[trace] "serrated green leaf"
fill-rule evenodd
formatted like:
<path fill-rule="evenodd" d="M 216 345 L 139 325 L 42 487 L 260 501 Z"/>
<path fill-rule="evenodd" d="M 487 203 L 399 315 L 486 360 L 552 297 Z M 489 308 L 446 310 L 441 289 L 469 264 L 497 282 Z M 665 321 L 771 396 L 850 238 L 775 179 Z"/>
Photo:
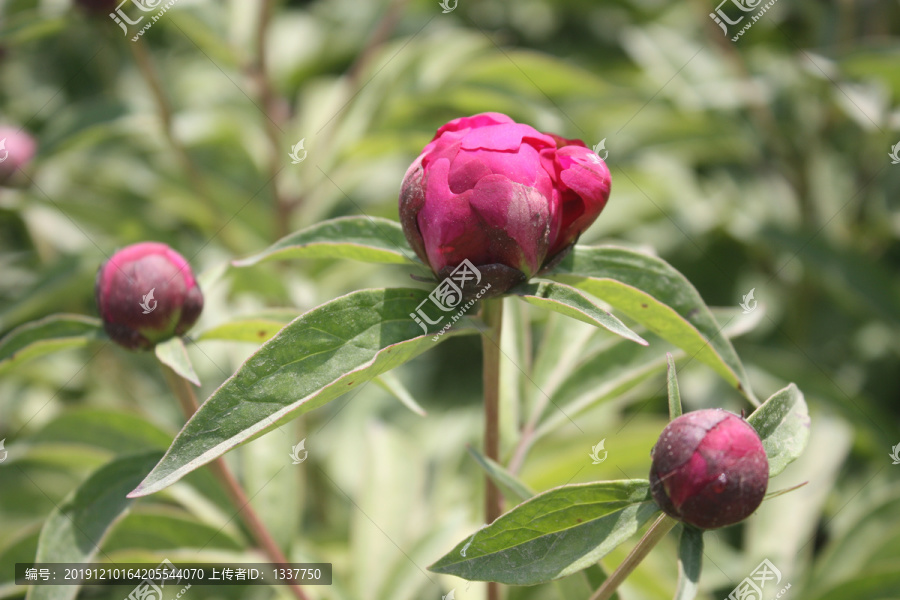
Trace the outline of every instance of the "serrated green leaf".
<path fill-rule="evenodd" d="M 193 367 L 182 339 L 177 336 L 156 345 L 154 351 L 160 362 L 171 369 L 179 376 L 199 387 L 201 383 Z"/>
<path fill-rule="evenodd" d="M 232 262 L 237 267 L 245 267 L 269 260 L 297 258 L 348 258 L 365 262 L 384 263 L 416 264 L 415 254 L 409 247 L 399 223 L 385 218 L 360 216 L 338 218 L 322 222 L 284 237 L 262 252 L 247 258 Z"/>
<path fill-rule="evenodd" d="M 117 520 L 127 511 L 133 501 L 126 497 L 127 492 L 140 480 L 142 474 L 159 460 L 161 452 L 152 452 L 117 458 L 96 471 L 50 514 L 42 528 L 35 560 L 42 563 L 79 562 L 89 562 L 97 552 L 104 537 Z M 67 585 L 63 586 L 32 586 L 28 591 L 27 600 L 73 600 L 81 586 Z"/>
<path fill-rule="evenodd" d="M 531 498 L 536 494 L 516 477 L 501 465 L 485 456 L 472 446 L 468 446 L 468 450 L 470 454 L 482 468 L 485 472 L 497 485 L 506 498 L 514 499 L 520 502 Z"/>
<path fill-rule="evenodd" d="M 778 475 L 792 462 L 801 455 L 809 440 L 810 428 L 809 412 L 802 392 L 792 383 L 774 394 L 749 416 L 748 421 L 756 430 L 762 440 L 769 462 L 770 478 Z"/>
<path fill-rule="evenodd" d="M 453 336 L 478 333 L 469 318 L 462 318 L 441 337 L 433 339 L 444 323 L 441 319 L 425 333 L 411 316 L 428 297 L 429 292 L 415 289 L 375 289 L 358 291 L 338 298 L 313 309 L 294 320 L 261 347 L 207 399 L 178 435 L 163 459 L 131 495 L 142 496 L 161 490 L 187 474 L 230 450 L 338 397 L 367 381 L 402 364 Z"/>
<path fill-rule="evenodd" d="M 531 304 L 550 310 L 598 327 L 602 327 L 615 334 L 643 345 L 648 345 L 645 340 L 610 313 L 596 305 L 590 298 L 575 288 L 564 284 L 549 282 L 526 283 L 517 287 L 510 292 Z"/>
<path fill-rule="evenodd" d="M 433 572 L 456 575 L 468 580 L 491 581 L 515 585 L 534 585 L 560 578 L 590 566 L 636 532 L 640 526 L 660 510 L 650 497 L 649 482 L 644 480 L 624 480 L 562 486 L 546 491 L 516 507 L 460 543 L 450 552 L 429 568 Z"/>
<path fill-rule="evenodd" d="M 0 340 L 0 373 L 28 360 L 60 350 L 83 346 L 94 340 L 105 339 L 101 320 L 74 314 L 57 314 L 24 324 L 11 331 Z"/>
<path fill-rule="evenodd" d="M 690 526 L 683 525 L 679 545 L 678 568 L 678 584 L 673 600 L 692 600 L 696 597 L 699 587 L 699 583 L 703 554 L 703 531 Z"/>
<path fill-rule="evenodd" d="M 759 404 L 751 390 L 745 370 L 729 340 L 721 332 L 721 327 L 692 284 L 680 273 L 661 259 L 623 248 L 611 246 L 591 247 L 577 246 L 547 277 L 555 280 L 570 284 L 603 300 L 660 336 L 711 367 L 746 396 L 754 404 Z"/>

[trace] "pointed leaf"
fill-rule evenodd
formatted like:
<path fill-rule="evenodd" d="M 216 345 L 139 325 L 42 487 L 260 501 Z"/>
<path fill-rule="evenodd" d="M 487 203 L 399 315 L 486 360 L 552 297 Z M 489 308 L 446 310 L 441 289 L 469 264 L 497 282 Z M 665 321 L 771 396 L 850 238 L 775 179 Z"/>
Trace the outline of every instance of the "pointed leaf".
<path fill-rule="evenodd" d="M 79 315 L 69 314 L 57 314 L 24 324 L 11 331 L 0 340 L 0 373 L 28 360 L 60 350 L 83 346 L 94 340 L 105 339 L 105 334 L 100 320 Z"/>
<path fill-rule="evenodd" d="M 467 447 L 470 454 L 482 468 L 485 472 L 497 485 L 505 497 L 509 498 L 513 498 L 521 502 L 533 497 L 536 494 L 515 476 L 498 463 L 485 456 L 472 446 Z"/>
<path fill-rule="evenodd" d="M 338 218 L 322 222 L 284 237 L 262 252 L 245 259 L 234 261 L 234 266 L 245 267 L 269 260 L 297 258 L 348 258 L 366 262 L 412 264 L 418 263 L 414 253 L 409 247 L 399 223 L 388 219 L 364 216 L 351 216 Z"/>
<path fill-rule="evenodd" d="M 592 325 L 604 328 L 615 334 L 643 345 L 648 345 L 645 340 L 610 313 L 596 305 L 590 298 L 572 286 L 550 282 L 522 284 L 511 291 L 528 303 L 563 314 L 570 317 Z"/>
<path fill-rule="evenodd" d="M 682 415 L 682 406 L 674 359 L 671 353 L 666 353 L 667 363 L 667 387 L 669 407 L 670 421 L 675 419 Z"/>
<path fill-rule="evenodd" d="M 563 486 L 546 491 L 518 506 L 471 536 L 429 568 L 435 572 L 455 575 L 468 580 L 493 581 L 516 585 L 534 585 L 563 577 L 592 565 L 637 531 L 642 524 L 659 511 L 650 494 L 648 480 L 622 480 Z"/>
<path fill-rule="evenodd" d="M 471 321 L 464 317 L 435 341 L 435 334 L 442 328 L 443 320 L 431 326 L 427 334 L 410 316 L 428 297 L 428 290 L 406 289 L 374 289 L 354 292 L 317 307 L 298 317 L 262 346 L 210 396 L 180 432 L 162 460 L 130 496 L 142 496 L 161 490 L 187 474 L 230 450 L 344 394 L 363 383 L 408 361 L 448 338 L 478 332 Z"/>
<path fill-rule="evenodd" d="M 152 452 L 117 458 L 96 471 L 53 511 L 45 522 L 41 532 L 35 561 L 43 563 L 72 563 L 89 562 L 99 549 L 101 543 L 112 526 L 128 509 L 133 502 L 126 497 L 127 492 L 140 480 L 142 474 L 159 460 L 161 452 Z M 79 592 L 79 585 L 60 586 L 32 586 L 28 591 L 27 600 L 73 600 Z"/>
<path fill-rule="evenodd" d="M 199 387 L 201 383 L 193 367 L 182 339 L 176 336 L 164 342 L 157 344 L 154 349 L 157 358 L 165 365 L 172 369 L 175 373 Z"/>
<path fill-rule="evenodd" d="M 697 596 L 703 555 L 703 532 L 693 527 L 684 525 L 680 536 L 678 567 L 678 584 L 673 600 L 692 600 Z"/>
<path fill-rule="evenodd" d="M 746 396 L 754 404 L 759 404 L 751 391 L 746 373 L 730 342 L 720 331 L 722 329 L 692 284 L 680 273 L 663 260 L 628 249 L 610 246 L 595 247 L 577 246 L 547 277 L 570 284 L 603 300 L 669 342 L 685 350 L 690 357 L 695 357 L 711 367 Z"/>
<path fill-rule="evenodd" d="M 399 378 L 392 372 L 387 372 L 375 378 L 375 383 L 400 401 L 405 406 L 414 413 L 422 417 L 427 416 L 426 409 L 422 408 Z"/>
<path fill-rule="evenodd" d="M 770 477 L 780 474 L 788 465 L 801 455 L 809 440 L 810 428 L 809 412 L 802 392 L 792 383 L 774 394 L 746 419 L 754 427 L 761 438 L 768 458 L 770 473 Z"/>

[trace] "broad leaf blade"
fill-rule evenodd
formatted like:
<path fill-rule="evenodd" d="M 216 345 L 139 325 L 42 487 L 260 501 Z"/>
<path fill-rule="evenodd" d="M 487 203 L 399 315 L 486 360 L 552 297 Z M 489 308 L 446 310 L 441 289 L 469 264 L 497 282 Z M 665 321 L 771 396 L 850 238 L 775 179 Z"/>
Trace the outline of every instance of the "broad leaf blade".
<path fill-rule="evenodd" d="M 749 416 L 748 421 L 756 430 L 762 440 L 769 461 L 770 477 L 780 474 L 788 465 L 801 455 L 809 440 L 810 428 L 809 412 L 802 392 L 792 383 L 774 394 Z"/>
<path fill-rule="evenodd" d="M 158 359 L 165 365 L 170 368 L 179 376 L 199 387 L 201 383 L 193 367 L 184 344 L 181 338 L 176 336 L 155 346 L 154 351 Z"/>
<path fill-rule="evenodd" d="M 417 263 L 414 253 L 409 247 L 399 223 L 384 218 L 360 216 L 338 218 L 322 222 L 284 237 L 265 250 L 253 256 L 233 262 L 234 266 L 243 267 L 270 260 L 300 258 L 348 258 L 366 262 L 412 264 Z"/>
<path fill-rule="evenodd" d="M 485 472 L 497 485 L 505 498 L 513 498 L 521 502 L 530 499 L 536 494 L 516 477 L 502 466 L 496 462 L 485 456 L 472 446 L 467 447 L 470 454 L 482 468 Z"/>
<path fill-rule="evenodd" d="M 636 532 L 640 526 L 659 510 L 650 496 L 649 482 L 642 480 L 624 480 L 564 486 L 549 490 L 523 503 L 474 534 L 429 568 L 435 572 L 455 575 L 468 580 L 493 581 L 515 585 L 534 585 L 560 578 L 590 566 Z"/>
<path fill-rule="evenodd" d="M 671 343 L 685 350 L 690 357 L 694 357 L 710 366 L 732 385 L 747 396 L 752 403 L 759 404 L 750 388 L 746 373 L 729 340 L 720 332 L 721 328 L 693 285 L 680 273 L 663 260 L 628 249 L 610 246 L 594 247 L 576 246 L 548 277 L 574 286 L 603 300 Z"/>
<path fill-rule="evenodd" d="M 648 345 L 645 340 L 610 313 L 596 305 L 591 299 L 574 287 L 563 284 L 551 282 L 525 283 L 511 291 L 528 303 L 557 312 L 595 326 L 604 328 L 615 334 L 643 345 Z"/>
<path fill-rule="evenodd" d="M 127 510 L 133 502 L 125 496 L 140 479 L 142 474 L 160 459 L 161 452 L 153 452 L 117 458 L 96 471 L 50 514 L 42 529 L 35 561 L 43 563 L 79 562 L 90 562 L 110 528 Z M 64 586 L 31 586 L 27 596 L 27 600 L 73 600 L 79 592 L 79 586 L 68 585 Z"/>
<path fill-rule="evenodd" d="M 105 338 L 101 320 L 73 314 L 57 314 L 24 324 L 11 331 L 0 340 L 0 373 L 28 360 L 60 350 L 84 346 L 91 341 Z"/>
<path fill-rule="evenodd" d="M 367 381 L 404 363 L 451 337 L 478 332 L 476 328 L 464 317 L 436 341 L 432 340 L 443 325 L 442 319 L 426 333 L 410 316 L 428 297 L 428 291 L 412 289 L 375 289 L 354 292 L 317 307 L 298 317 L 262 346 L 207 399 L 178 435 L 163 459 L 131 495 L 142 496 L 161 490 L 187 474 L 230 450 L 338 397 Z"/>
<path fill-rule="evenodd" d="M 693 527 L 684 525 L 682 529 L 679 547 L 678 572 L 678 584 L 673 600 L 692 600 L 696 597 L 699 587 L 699 583 L 703 554 L 703 532 Z"/>

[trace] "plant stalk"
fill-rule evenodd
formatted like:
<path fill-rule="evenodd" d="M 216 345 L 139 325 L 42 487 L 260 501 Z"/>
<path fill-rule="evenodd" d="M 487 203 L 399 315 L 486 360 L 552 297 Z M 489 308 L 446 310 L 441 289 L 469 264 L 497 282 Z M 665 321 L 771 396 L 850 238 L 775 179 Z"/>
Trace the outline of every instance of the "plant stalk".
<path fill-rule="evenodd" d="M 285 564 L 290 562 L 279 547 L 264 524 L 254 510 L 247 495 L 225 461 L 220 457 L 210 463 L 211 469 L 234 505 L 256 542 L 272 563 Z M 199 406 L 191 383 L 181 377 L 166 365 L 160 363 L 167 383 L 177 398 L 187 421 L 191 418 Z M 293 584 L 289 587 L 297 600 L 310 600 L 299 584 Z"/>
<path fill-rule="evenodd" d="M 482 336 L 484 406 L 485 414 L 484 453 L 486 457 L 499 463 L 500 445 L 499 416 L 501 342 L 503 311 L 503 298 L 487 299 L 483 302 L 482 317 L 487 327 Z M 491 523 L 501 515 L 503 506 L 503 499 L 499 489 L 490 477 L 485 475 L 485 523 Z M 488 600 L 500 600 L 500 585 L 491 581 L 488 585 Z"/>
<path fill-rule="evenodd" d="M 633 549 L 626 558 L 588 600 L 609 600 L 621 584 L 650 552 L 663 537 L 677 524 L 676 520 L 662 513 Z"/>

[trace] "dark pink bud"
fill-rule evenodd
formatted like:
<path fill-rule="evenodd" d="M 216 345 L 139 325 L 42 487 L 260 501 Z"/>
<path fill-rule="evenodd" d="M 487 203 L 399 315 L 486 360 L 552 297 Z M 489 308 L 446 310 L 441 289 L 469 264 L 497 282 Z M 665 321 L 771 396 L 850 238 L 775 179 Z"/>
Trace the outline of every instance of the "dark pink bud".
<path fill-rule="evenodd" d="M 533 276 L 573 244 L 602 211 L 609 196 L 610 174 L 604 162 L 580 141 L 542 133 L 499 113 L 484 113 L 454 120 L 441 127 L 406 173 L 401 188 L 399 212 L 405 235 L 418 256 L 440 277 L 467 259 L 480 269 L 491 284 L 494 295 L 504 292 L 517 283 Z"/>
<path fill-rule="evenodd" d="M 668 424 L 651 452 L 652 462 L 650 477 L 652 495 L 664 512 L 676 519 L 703 529 L 711 529 L 726 526 L 742 521 L 755 511 L 762 501 L 767 489 L 769 470 L 767 457 L 759 436 L 752 426 L 740 417 L 721 409 L 706 409 L 685 414 Z"/>
<path fill-rule="evenodd" d="M 15 127 L 5 126 L 0 126 L 0 184 L 11 177 L 16 171 L 25 167 L 32 159 L 36 150 L 36 142 L 28 133 Z"/>
<path fill-rule="evenodd" d="M 105 330 L 112 340 L 129 349 L 149 349 L 157 343 L 186 332 L 198 319 L 203 307 L 203 297 L 187 261 L 178 253 L 165 244 L 153 242 L 143 242 L 126 247 L 117 252 L 99 269 L 96 282 L 96 299 Z"/>

